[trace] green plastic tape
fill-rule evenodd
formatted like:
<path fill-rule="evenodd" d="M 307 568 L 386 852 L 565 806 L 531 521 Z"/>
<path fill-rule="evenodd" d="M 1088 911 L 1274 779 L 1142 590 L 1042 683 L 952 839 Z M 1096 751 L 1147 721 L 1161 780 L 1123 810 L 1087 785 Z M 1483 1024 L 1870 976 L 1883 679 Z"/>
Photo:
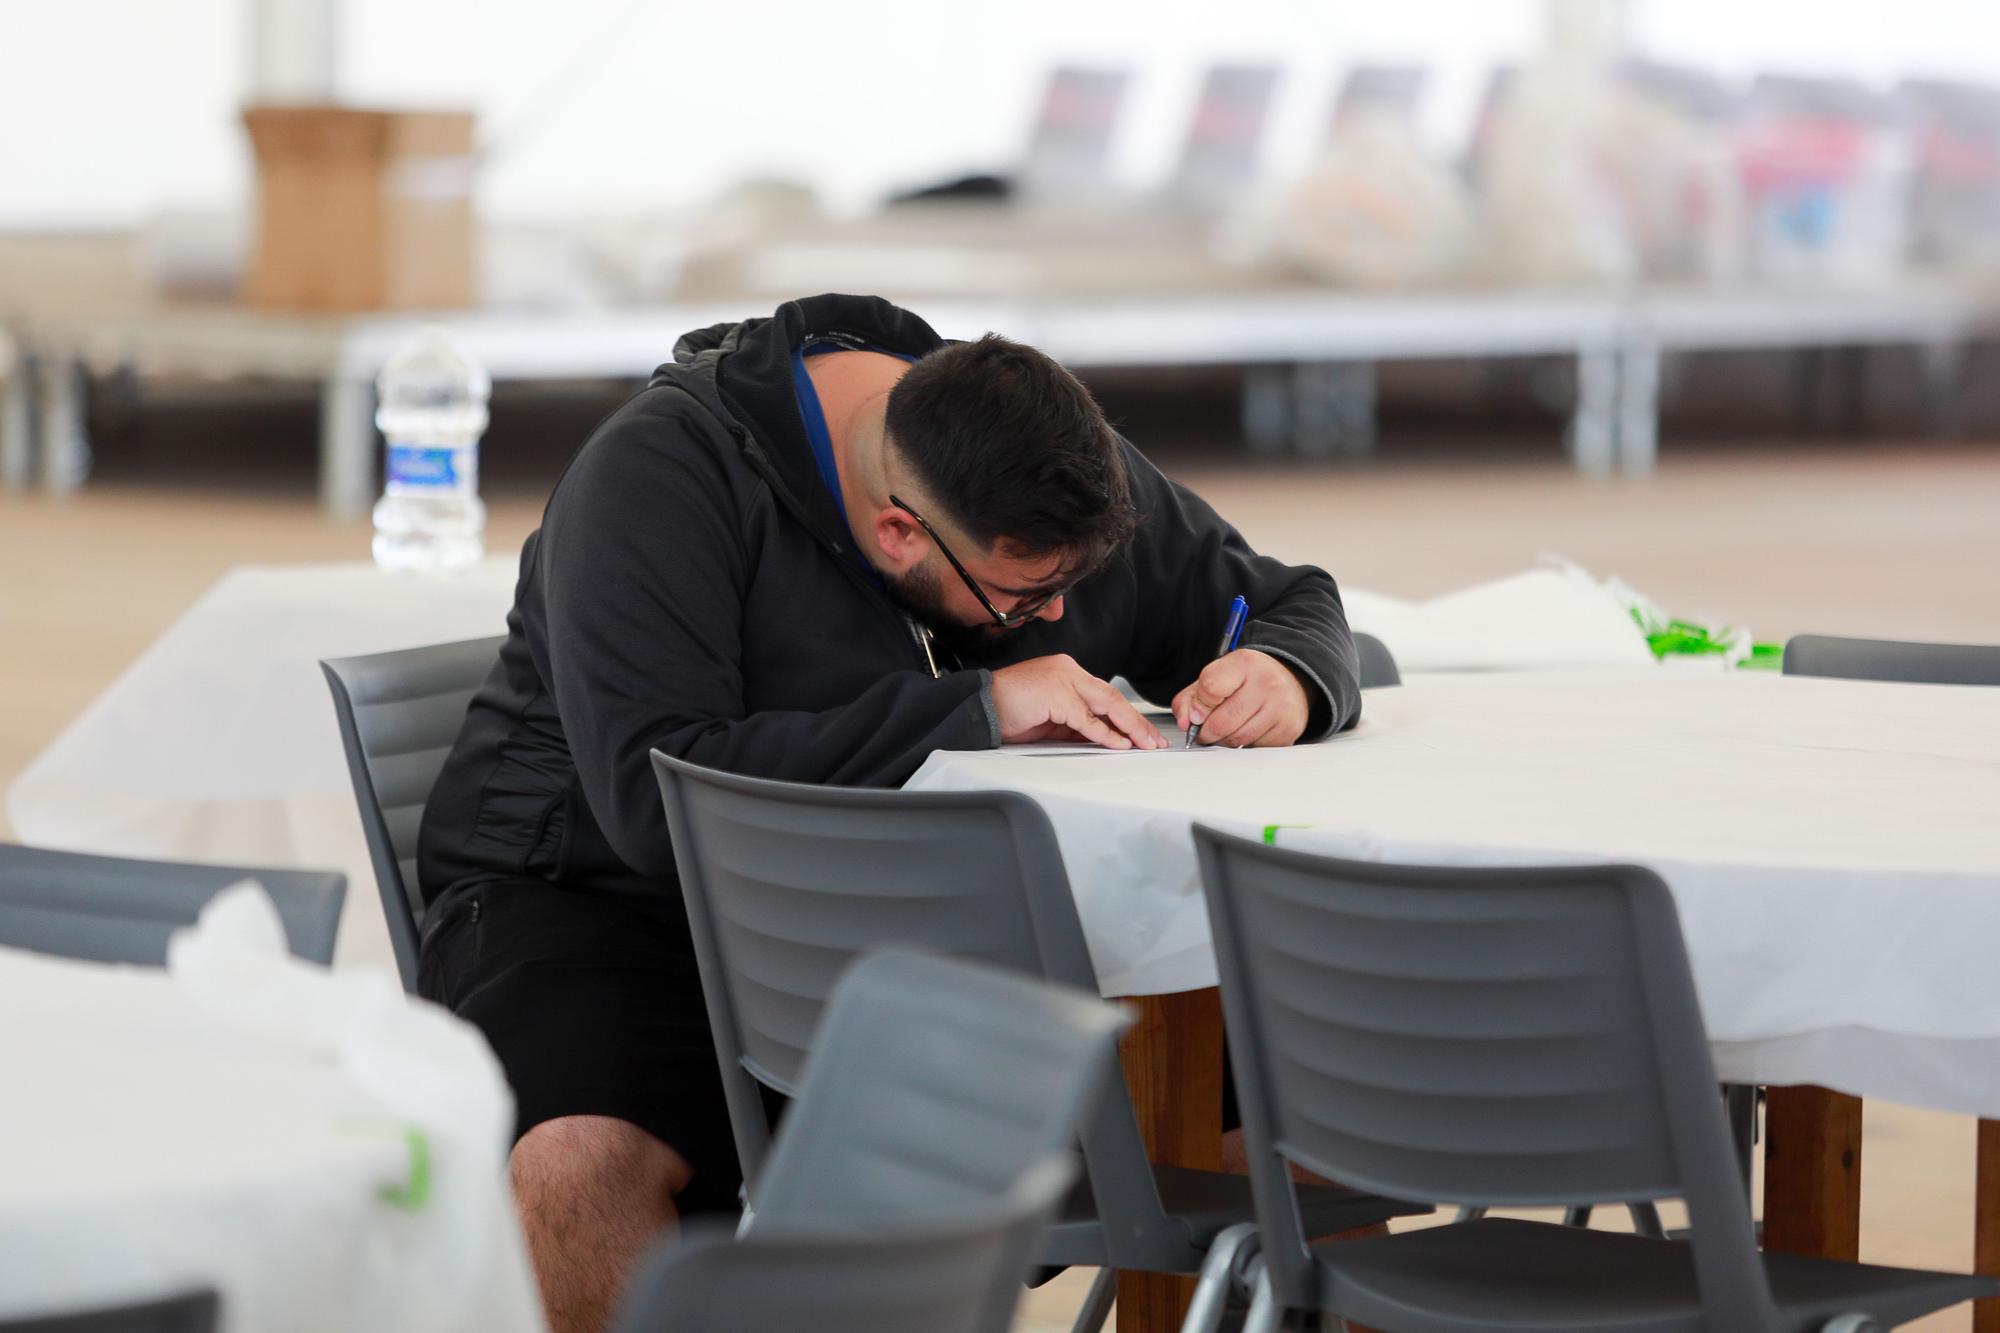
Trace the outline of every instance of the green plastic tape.
<path fill-rule="evenodd" d="M 411 1128 L 404 1131 L 404 1140 L 408 1153 L 408 1177 L 402 1186 L 383 1186 L 380 1196 L 396 1207 L 412 1212 L 422 1209 L 429 1201 L 432 1185 L 431 1164 L 427 1138 L 420 1130 Z"/>
<path fill-rule="evenodd" d="M 407 1172 L 405 1182 L 381 1186 L 379 1196 L 394 1206 L 412 1213 L 428 1205 L 432 1190 L 432 1167 L 427 1137 L 419 1128 L 390 1124 L 349 1122 L 337 1126 L 337 1132 L 357 1137 L 378 1138 L 400 1138 L 406 1146 Z"/>

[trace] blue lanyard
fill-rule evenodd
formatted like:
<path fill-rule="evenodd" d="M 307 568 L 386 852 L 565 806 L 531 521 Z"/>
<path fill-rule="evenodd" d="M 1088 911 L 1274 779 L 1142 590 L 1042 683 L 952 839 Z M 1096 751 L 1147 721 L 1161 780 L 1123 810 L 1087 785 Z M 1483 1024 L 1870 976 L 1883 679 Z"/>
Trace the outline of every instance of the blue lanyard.
<path fill-rule="evenodd" d="M 792 358 L 793 385 L 808 443 L 823 485 L 835 504 L 845 527 L 851 530 L 834 457 L 832 444 L 823 409 L 805 364 L 808 355 L 851 349 L 838 342 L 807 342 L 795 349 Z M 862 554 L 857 539 L 853 553 L 865 573 L 880 585 L 880 575 Z M 913 362 L 916 358 L 891 352 L 904 360 Z M 884 350 L 869 347 L 860 350 Z"/>

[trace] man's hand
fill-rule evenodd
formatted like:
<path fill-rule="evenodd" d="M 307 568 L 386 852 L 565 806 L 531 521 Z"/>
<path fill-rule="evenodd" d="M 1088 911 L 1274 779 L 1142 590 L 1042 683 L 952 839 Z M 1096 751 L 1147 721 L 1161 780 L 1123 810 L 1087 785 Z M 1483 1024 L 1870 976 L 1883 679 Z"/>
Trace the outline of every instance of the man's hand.
<path fill-rule="evenodd" d="M 1309 702 L 1303 685 L 1289 668 L 1271 655 L 1252 649 L 1239 649 L 1211 662 L 1195 681 L 1176 695 L 1171 706 L 1181 727 L 1200 726 L 1199 742 L 1236 748 L 1292 745 L 1302 735 L 1309 717 Z"/>
<path fill-rule="evenodd" d="M 1091 675 L 1066 654 L 1032 659 L 992 672 L 992 693 L 1003 742 L 1009 743 L 1051 739 L 1082 740 L 1111 749 L 1164 748 L 1170 743 L 1154 726 L 1143 718 L 1115 687 Z"/>

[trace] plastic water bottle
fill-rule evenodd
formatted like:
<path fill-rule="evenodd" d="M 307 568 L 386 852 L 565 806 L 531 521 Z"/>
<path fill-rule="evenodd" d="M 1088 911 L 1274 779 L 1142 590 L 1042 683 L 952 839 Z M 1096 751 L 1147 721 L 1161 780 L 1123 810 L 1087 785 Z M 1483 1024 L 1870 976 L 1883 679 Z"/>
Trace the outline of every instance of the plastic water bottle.
<path fill-rule="evenodd" d="M 479 561 L 483 553 L 484 507 L 477 495 L 479 439 L 489 421 L 490 379 L 485 369 L 455 346 L 442 327 L 429 326 L 386 363 L 378 378 L 376 423 L 386 440 L 385 492 L 374 508 L 373 554 L 379 566 L 391 570 L 432 570 L 460 568 Z"/>

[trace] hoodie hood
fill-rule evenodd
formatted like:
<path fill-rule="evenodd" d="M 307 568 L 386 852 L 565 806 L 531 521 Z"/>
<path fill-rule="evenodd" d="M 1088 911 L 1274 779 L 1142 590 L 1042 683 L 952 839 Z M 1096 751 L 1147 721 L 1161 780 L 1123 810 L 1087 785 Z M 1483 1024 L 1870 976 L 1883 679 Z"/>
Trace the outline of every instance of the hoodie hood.
<path fill-rule="evenodd" d="M 673 361 L 656 369 L 648 387 L 676 387 L 692 395 L 719 420 L 790 511 L 839 554 L 853 542 L 836 503 L 819 479 L 792 385 L 791 356 L 808 341 L 832 341 L 920 358 L 945 343 L 922 318 L 878 297 L 827 294 L 785 303 L 771 316 L 709 326 L 683 335 L 675 345 Z"/>

